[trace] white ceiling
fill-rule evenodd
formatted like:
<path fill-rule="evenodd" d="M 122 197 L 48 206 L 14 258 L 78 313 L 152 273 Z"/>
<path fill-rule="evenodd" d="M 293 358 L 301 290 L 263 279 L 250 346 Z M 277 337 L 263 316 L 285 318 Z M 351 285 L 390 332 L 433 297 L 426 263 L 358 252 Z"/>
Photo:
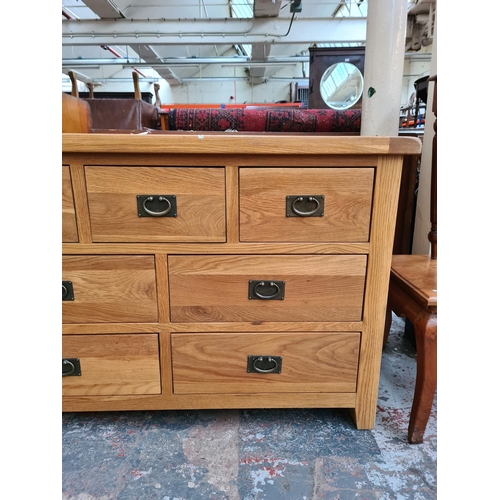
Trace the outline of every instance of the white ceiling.
<path fill-rule="evenodd" d="M 366 33 L 366 7 L 368 0 L 348 0 L 343 7 L 344 0 L 302 0 L 298 9 L 294 0 L 246 0 L 62 0 L 62 72 L 74 71 L 78 80 L 95 83 L 112 78 L 125 68 L 134 68 L 142 75 L 165 79 L 172 85 L 180 84 L 186 78 L 200 75 L 201 69 L 207 64 L 240 64 L 248 66 L 249 80 L 254 84 L 260 83 L 281 69 L 286 64 L 308 62 L 308 48 L 315 43 L 364 45 Z M 436 0 L 408 0 L 407 50 L 418 51 L 422 44 L 429 44 L 432 40 L 432 10 Z M 251 55 L 245 55 L 245 51 L 251 51 Z M 251 67 L 246 61 L 252 61 Z"/>

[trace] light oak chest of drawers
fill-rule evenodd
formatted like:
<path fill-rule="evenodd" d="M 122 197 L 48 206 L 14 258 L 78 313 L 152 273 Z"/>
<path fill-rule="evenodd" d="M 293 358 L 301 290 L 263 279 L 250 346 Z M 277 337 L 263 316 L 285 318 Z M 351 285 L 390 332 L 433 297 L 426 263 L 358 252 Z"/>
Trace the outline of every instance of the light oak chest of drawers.
<path fill-rule="evenodd" d="M 403 156 L 420 152 L 421 142 L 412 138 L 356 137 L 301 135 L 189 134 L 141 135 L 62 134 L 62 277 L 63 283 L 62 324 L 62 391 L 64 411 L 317 407 L 350 408 L 357 428 L 366 429 L 374 427 L 388 283 Z"/>

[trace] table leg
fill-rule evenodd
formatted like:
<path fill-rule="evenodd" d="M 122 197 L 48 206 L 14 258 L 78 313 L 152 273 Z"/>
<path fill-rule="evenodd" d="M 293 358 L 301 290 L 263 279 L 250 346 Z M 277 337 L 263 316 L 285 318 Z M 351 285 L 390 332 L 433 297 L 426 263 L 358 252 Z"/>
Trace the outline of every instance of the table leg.
<path fill-rule="evenodd" d="M 408 430 L 408 439 L 410 443 L 415 444 L 423 443 L 423 437 L 431 411 L 437 384 L 437 315 L 429 313 L 425 311 L 421 311 L 415 318 L 409 318 L 414 326 L 417 351 L 417 372 L 415 389 Z"/>

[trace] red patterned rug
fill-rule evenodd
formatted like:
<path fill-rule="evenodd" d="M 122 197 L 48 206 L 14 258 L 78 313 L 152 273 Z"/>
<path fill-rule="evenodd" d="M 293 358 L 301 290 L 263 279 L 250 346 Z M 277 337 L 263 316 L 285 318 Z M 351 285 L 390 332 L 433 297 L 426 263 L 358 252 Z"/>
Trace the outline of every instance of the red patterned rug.
<path fill-rule="evenodd" d="M 338 111 L 330 109 L 317 109 L 313 110 L 291 109 L 282 110 L 276 109 L 265 110 L 247 109 L 189 109 L 175 108 L 168 111 L 168 130 L 198 131 L 222 131 L 231 130 L 251 132 L 340 132 L 359 133 L 361 126 L 361 109 Z"/>

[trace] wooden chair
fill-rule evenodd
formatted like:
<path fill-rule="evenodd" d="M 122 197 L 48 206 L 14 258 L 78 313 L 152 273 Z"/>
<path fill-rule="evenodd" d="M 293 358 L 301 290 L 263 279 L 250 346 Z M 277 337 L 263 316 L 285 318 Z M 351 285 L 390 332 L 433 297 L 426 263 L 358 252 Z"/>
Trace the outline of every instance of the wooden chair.
<path fill-rule="evenodd" d="M 408 441 L 414 444 L 422 443 L 432 406 L 437 385 L 437 75 L 428 79 L 435 82 L 432 112 L 435 116 L 431 166 L 431 229 L 428 236 L 431 247 L 430 255 L 393 255 L 391 268 L 387 312 L 384 336 L 384 346 L 387 341 L 391 324 L 392 311 L 398 316 L 405 316 L 414 326 L 417 355 L 417 369 L 415 389 L 408 430 Z"/>

